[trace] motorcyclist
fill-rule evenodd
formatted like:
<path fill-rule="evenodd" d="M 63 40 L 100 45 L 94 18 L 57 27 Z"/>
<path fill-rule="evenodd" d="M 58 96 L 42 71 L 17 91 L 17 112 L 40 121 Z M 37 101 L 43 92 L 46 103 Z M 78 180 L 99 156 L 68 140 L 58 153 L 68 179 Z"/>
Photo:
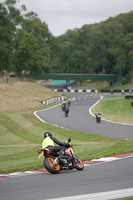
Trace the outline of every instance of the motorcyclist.
<path fill-rule="evenodd" d="M 98 109 L 95 115 L 97 117 L 95 118 L 101 117 L 101 114 Z"/>
<path fill-rule="evenodd" d="M 67 117 L 69 113 L 69 108 L 68 103 L 65 108 L 65 116 Z"/>
<path fill-rule="evenodd" d="M 63 104 L 66 104 L 66 100 L 64 98 L 63 100 Z"/>
<path fill-rule="evenodd" d="M 45 132 L 44 135 L 44 139 L 42 143 L 42 149 L 47 147 L 50 151 L 57 152 L 59 152 L 59 159 L 62 159 L 64 155 L 66 148 L 66 144 L 57 140 L 56 138 L 52 136 L 53 135 L 49 132 Z M 55 146 L 55 142 L 57 145 L 61 145 L 59 146 Z"/>
<path fill-rule="evenodd" d="M 71 100 L 69 98 L 68 103 L 69 108 L 71 104 Z"/>
<path fill-rule="evenodd" d="M 65 111 L 66 105 L 66 100 L 64 98 L 62 105 L 62 110 Z"/>

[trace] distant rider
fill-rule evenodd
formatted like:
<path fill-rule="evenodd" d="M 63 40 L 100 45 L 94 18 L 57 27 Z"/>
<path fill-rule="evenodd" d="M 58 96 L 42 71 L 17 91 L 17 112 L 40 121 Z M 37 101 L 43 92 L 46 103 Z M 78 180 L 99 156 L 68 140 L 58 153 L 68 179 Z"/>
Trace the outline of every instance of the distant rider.
<path fill-rule="evenodd" d="M 64 98 L 62 105 L 62 111 L 66 111 L 65 110 L 67 104 L 65 99 Z"/>
<path fill-rule="evenodd" d="M 69 108 L 71 104 L 71 100 L 69 98 L 68 103 Z"/>
<path fill-rule="evenodd" d="M 101 117 L 101 113 L 99 111 L 98 109 L 95 115 L 96 117 L 97 118 Z"/>

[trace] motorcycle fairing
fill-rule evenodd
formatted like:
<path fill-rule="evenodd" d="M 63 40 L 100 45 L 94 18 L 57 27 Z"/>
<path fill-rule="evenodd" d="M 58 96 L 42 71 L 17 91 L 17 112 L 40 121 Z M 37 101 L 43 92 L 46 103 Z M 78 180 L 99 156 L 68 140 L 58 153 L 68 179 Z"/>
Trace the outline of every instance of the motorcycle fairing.
<path fill-rule="evenodd" d="M 71 147 L 69 148 L 64 152 L 71 157 L 73 157 L 72 154 L 73 153 L 74 153 L 72 148 Z"/>

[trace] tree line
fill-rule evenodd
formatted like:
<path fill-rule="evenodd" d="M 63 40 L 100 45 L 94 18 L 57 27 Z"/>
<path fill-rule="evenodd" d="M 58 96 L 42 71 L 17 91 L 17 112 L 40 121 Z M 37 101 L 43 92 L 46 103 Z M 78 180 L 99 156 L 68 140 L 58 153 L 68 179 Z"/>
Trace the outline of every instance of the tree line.
<path fill-rule="evenodd" d="M 19 10 L 16 6 L 18 0 L 6 0 L 0 4 L 0 74 L 5 70 L 9 72 L 13 72 L 21 76 L 22 72 L 25 71 L 31 74 L 54 73 L 91 73 L 114 74 L 130 78 L 133 76 L 133 11 L 110 18 L 103 22 L 89 25 L 85 25 L 80 28 L 72 30 L 67 30 L 65 34 L 64 34 L 55 38 L 50 31 L 47 24 L 39 19 L 38 15 L 32 11 L 29 13 L 23 4 Z"/>
<path fill-rule="evenodd" d="M 31 74 L 40 73 L 45 73 L 49 72 L 49 67 L 50 63 L 56 54 L 57 44 L 56 39 L 49 30 L 47 24 L 39 19 L 37 14 L 32 11 L 28 13 L 26 8 L 23 4 L 19 10 L 17 7 L 18 0 L 7 0 L 0 4 L 0 74 L 4 71 L 11 71 L 15 73 L 21 77 L 22 71 L 26 71 Z"/>
<path fill-rule="evenodd" d="M 58 44 L 60 47 L 60 55 L 53 60 L 51 67 L 52 72 L 56 71 L 60 72 L 77 73 L 91 73 L 114 74 L 126 77 L 133 77 L 133 11 L 125 14 L 121 14 L 117 16 L 100 23 L 89 25 L 84 25 L 81 29 L 68 30 L 65 34 L 58 37 Z"/>

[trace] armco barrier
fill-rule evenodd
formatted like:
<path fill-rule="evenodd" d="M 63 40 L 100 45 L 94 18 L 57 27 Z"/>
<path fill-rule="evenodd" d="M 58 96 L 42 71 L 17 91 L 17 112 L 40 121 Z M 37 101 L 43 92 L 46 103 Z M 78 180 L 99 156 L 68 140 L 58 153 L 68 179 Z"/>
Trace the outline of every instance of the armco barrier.
<path fill-rule="evenodd" d="M 90 93 L 95 92 L 93 93 L 98 93 L 98 90 L 94 90 L 88 89 L 84 90 L 86 89 L 54 89 L 54 92 L 69 92 L 73 93 L 77 92 L 80 93 L 85 92 L 86 93 Z"/>
<path fill-rule="evenodd" d="M 109 93 L 113 94 L 114 93 L 122 93 L 124 95 L 125 92 L 129 92 L 129 90 L 98 90 L 84 89 L 54 89 L 55 92 L 67 92 L 76 93 L 74 92 L 83 93 L 81 92 L 88 93 Z"/>
<path fill-rule="evenodd" d="M 125 95 L 125 99 L 133 99 L 133 95 Z"/>

